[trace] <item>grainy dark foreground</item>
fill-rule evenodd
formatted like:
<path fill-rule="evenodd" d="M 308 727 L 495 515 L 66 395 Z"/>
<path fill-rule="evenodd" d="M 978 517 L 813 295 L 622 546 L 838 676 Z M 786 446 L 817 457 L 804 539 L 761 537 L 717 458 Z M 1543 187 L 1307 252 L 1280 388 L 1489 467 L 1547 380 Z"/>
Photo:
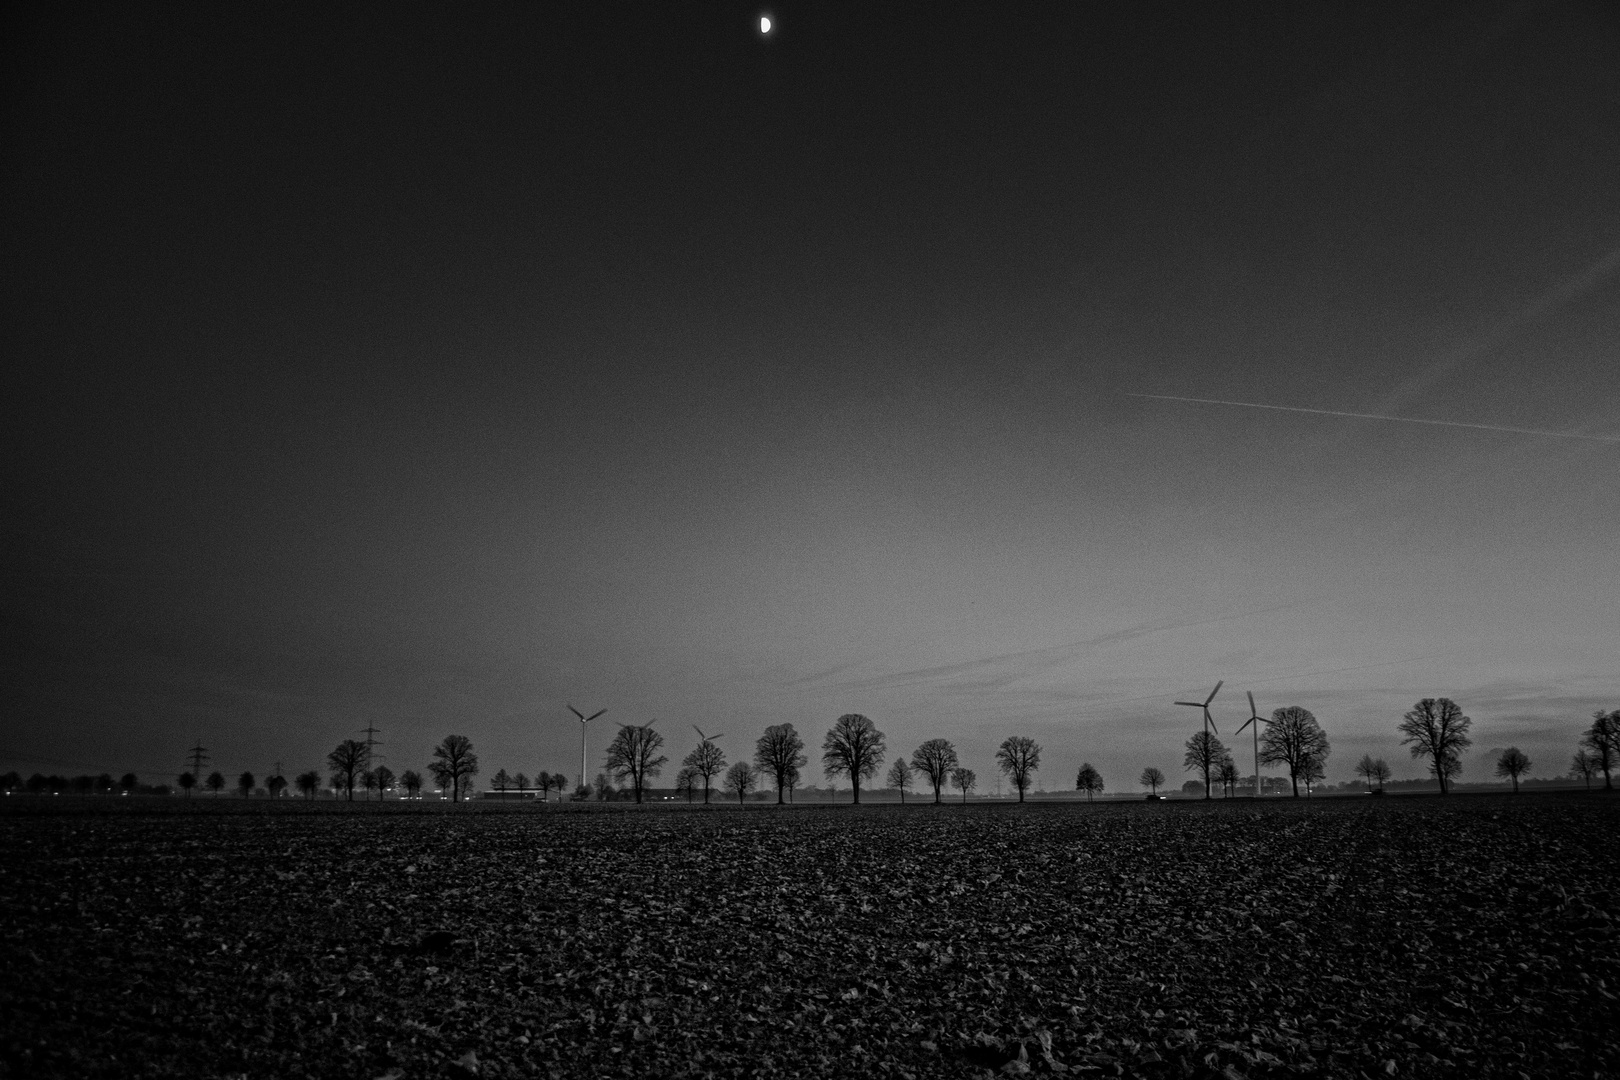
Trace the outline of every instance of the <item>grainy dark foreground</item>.
<path fill-rule="evenodd" d="M 1619 800 L 1594 795 L 1213 804 L 979 806 L 575 812 L 553 808 L 308 807 L 198 800 L 96 813 L 96 801 L 17 800 L 5 808 L 1 1009 L 5 1070 L 15 1076 L 957 1076 L 1059 1072 L 1089 1076 L 1615 1076 L 1620 1069 Z"/>

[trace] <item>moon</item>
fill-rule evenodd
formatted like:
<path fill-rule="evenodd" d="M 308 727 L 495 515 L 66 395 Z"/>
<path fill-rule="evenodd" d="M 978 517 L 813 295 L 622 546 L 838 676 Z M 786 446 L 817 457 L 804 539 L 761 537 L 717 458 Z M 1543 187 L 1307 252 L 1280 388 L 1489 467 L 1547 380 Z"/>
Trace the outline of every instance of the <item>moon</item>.
<path fill-rule="evenodd" d="M 762 35 L 769 35 L 773 27 L 772 19 L 768 16 L 762 15 L 759 19 L 759 30 Z"/>

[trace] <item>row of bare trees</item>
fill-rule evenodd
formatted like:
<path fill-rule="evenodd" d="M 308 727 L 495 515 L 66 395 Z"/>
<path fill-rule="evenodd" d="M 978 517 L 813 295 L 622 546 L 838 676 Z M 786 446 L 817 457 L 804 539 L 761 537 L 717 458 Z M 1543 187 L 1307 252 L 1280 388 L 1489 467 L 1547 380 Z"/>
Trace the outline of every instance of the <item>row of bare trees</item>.
<path fill-rule="evenodd" d="M 788 800 L 800 781 L 808 761 L 805 742 L 790 722 L 771 726 L 756 740 L 752 761 L 729 762 L 713 737 L 699 732 L 701 742 L 683 759 L 676 777 L 676 790 L 692 801 L 700 790 L 706 803 L 710 800 L 718 776 L 725 791 L 742 801 L 762 782 L 775 787 L 779 804 Z M 822 742 L 822 770 L 829 779 L 846 778 L 851 784 L 853 802 L 859 803 L 862 786 L 875 778 L 887 754 L 886 737 L 868 717 L 853 713 L 838 717 Z M 887 773 L 886 783 L 900 792 L 902 802 L 916 775 L 925 778 L 938 802 L 947 783 L 955 787 L 964 799 L 977 787 L 977 774 L 962 765 L 952 744 L 944 739 L 929 739 L 916 749 L 909 760 L 897 757 Z M 622 725 L 606 751 L 607 772 L 621 782 L 627 782 L 636 801 L 641 802 L 650 779 L 657 777 L 669 758 L 661 752 L 665 738 L 649 724 Z M 1014 736 L 1004 740 L 996 754 L 996 761 L 1023 799 L 1040 764 L 1041 747 L 1028 737 Z"/>

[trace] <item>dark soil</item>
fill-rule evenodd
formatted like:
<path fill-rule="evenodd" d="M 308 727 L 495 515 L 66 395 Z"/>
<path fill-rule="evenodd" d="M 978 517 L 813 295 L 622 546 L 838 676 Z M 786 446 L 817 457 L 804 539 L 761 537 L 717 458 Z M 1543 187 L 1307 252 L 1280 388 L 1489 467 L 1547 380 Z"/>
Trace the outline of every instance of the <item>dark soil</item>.
<path fill-rule="evenodd" d="M 8 800 L 0 819 L 6 859 L 0 882 L 0 1074 L 20 1076 L 891 1076 L 904 1078 L 1050 1072 L 1158 1077 L 1615 1076 L 1620 1068 L 1620 799 L 1595 795 L 1165 804 L 702 809 L 387 806 L 315 808 L 228 800 Z"/>

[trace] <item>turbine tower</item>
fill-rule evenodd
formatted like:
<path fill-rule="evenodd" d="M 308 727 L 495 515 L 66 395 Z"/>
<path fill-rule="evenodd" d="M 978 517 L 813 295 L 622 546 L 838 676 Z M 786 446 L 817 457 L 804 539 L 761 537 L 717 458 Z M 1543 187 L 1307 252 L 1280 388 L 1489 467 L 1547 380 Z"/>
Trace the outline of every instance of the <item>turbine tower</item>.
<path fill-rule="evenodd" d="M 1259 798 L 1262 792 L 1262 787 L 1260 775 L 1258 751 L 1258 730 L 1261 723 L 1271 724 L 1272 720 L 1260 716 L 1257 711 L 1252 692 L 1248 692 L 1247 696 L 1251 707 L 1251 716 L 1245 724 L 1236 731 L 1239 735 L 1244 728 L 1253 726 L 1256 784 L 1255 797 Z"/>
<path fill-rule="evenodd" d="M 605 709 L 599 710 L 588 717 L 569 704 L 568 709 L 574 713 L 581 723 L 581 766 L 578 783 L 582 785 L 587 784 L 586 775 L 586 724 L 605 713 Z"/>
<path fill-rule="evenodd" d="M 1209 708 L 1210 704 L 1223 684 L 1224 680 L 1218 681 L 1211 693 L 1203 702 L 1193 702 L 1179 701 L 1175 704 L 1201 708 L 1203 712 L 1203 717 L 1206 735 L 1213 729 L 1217 735 L 1219 729 L 1215 729 Z"/>

